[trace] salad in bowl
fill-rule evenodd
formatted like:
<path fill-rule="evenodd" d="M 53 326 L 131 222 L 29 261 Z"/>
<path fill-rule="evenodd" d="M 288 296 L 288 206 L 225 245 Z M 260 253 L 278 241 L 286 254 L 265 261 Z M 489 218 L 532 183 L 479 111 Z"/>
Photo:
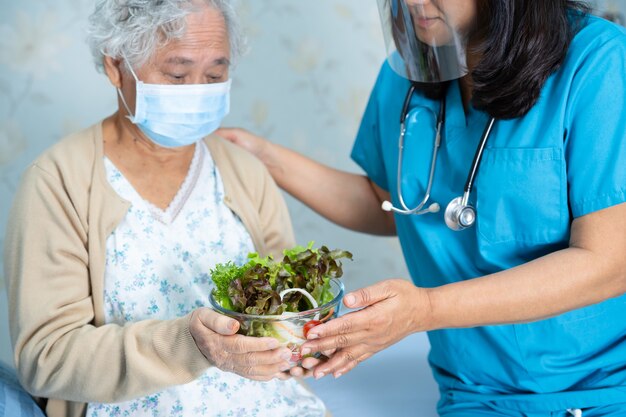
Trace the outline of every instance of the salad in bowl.
<path fill-rule="evenodd" d="M 339 279 L 343 274 L 341 259 L 352 259 L 352 254 L 344 250 L 330 250 L 325 246 L 315 249 L 312 241 L 307 247 L 297 246 L 283 252 L 284 256 L 282 260 L 276 262 L 271 256 L 261 257 L 256 253 L 248 254 L 248 262 L 240 266 L 233 263 L 218 264 L 211 271 L 211 277 L 215 285 L 209 298 L 213 309 L 240 322 L 239 334 L 256 337 L 273 337 L 292 351 L 291 365 L 299 364 L 302 358 L 300 348 L 312 328 L 337 316 L 344 293 L 344 285 Z"/>

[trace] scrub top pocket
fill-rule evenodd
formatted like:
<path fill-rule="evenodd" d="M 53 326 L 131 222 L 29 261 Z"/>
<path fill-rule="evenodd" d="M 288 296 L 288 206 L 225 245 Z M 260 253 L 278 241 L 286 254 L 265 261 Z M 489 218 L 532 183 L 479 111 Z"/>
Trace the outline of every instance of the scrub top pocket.
<path fill-rule="evenodd" d="M 557 148 L 487 148 L 484 152 L 476 183 L 477 230 L 481 238 L 492 244 L 513 241 L 533 244 L 540 243 L 549 243 L 562 238 L 562 222 L 567 220 L 565 194 L 561 151 Z"/>

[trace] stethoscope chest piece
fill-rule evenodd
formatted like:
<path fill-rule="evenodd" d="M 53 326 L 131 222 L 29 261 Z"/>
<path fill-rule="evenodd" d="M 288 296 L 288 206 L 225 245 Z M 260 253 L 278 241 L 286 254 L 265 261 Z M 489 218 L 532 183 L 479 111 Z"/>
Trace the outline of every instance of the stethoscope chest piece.
<path fill-rule="evenodd" d="M 455 231 L 459 231 L 471 227 L 475 222 L 477 216 L 475 208 L 471 205 L 463 201 L 464 197 L 457 197 L 450 202 L 446 208 L 444 216 L 446 225 L 451 229 Z"/>

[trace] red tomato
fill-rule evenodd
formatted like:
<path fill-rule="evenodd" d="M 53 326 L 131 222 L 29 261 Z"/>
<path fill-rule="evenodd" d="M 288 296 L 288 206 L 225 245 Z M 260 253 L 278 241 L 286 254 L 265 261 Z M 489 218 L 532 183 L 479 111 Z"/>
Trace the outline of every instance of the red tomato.
<path fill-rule="evenodd" d="M 303 329 L 303 334 L 305 339 L 306 339 L 310 330 L 316 326 L 320 325 L 322 322 L 318 320 L 311 320 L 304 324 Z"/>
<path fill-rule="evenodd" d="M 295 363 L 297 363 L 302 360 L 302 357 L 300 353 L 299 352 L 295 352 L 291 354 L 290 362 Z"/>

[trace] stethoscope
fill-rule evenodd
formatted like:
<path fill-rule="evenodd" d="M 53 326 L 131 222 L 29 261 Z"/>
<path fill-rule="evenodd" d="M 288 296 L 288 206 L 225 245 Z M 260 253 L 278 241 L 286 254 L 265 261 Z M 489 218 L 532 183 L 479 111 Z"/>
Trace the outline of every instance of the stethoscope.
<path fill-rule="evenodd" d="M 424 209 L 429 200 L 435 171 L 438 150 L 440 145 L 442 128 L 445 122 L 445 97 L 441 100 L 439 112 L 437 116 L 435 140 L 434 141 L 429 177 L 424 198 L 415 208 L 411 209 L 405 203 L 402 192 L 402 164 L 404 141 L 406 130 L 406 121 L 408 117 L 410 102 L 416 89 L 416 84 L 412 83 L 404 102 L 400 120 L 400 128 L 398 162 L 397 181 L 397 192 L 401 208 L 396 208 L 389 200 L 382 203 L 383 210 L 405 215 L 435 213 L 439 211 L 440 207 L 438 203 L 433 203 Z M 482 157 L 485 146 L 492 131 L 495 120 L 492 116 L 487 123 L 475 153 L 465 186 L 463 195 L 452 200 L 446 208 L 444 216 L 446 225 L 451 229 L 457 231 L 471 227 L 475 223 L 477 215 L 476 209 L 470 204 L 469 199 Z"/>

